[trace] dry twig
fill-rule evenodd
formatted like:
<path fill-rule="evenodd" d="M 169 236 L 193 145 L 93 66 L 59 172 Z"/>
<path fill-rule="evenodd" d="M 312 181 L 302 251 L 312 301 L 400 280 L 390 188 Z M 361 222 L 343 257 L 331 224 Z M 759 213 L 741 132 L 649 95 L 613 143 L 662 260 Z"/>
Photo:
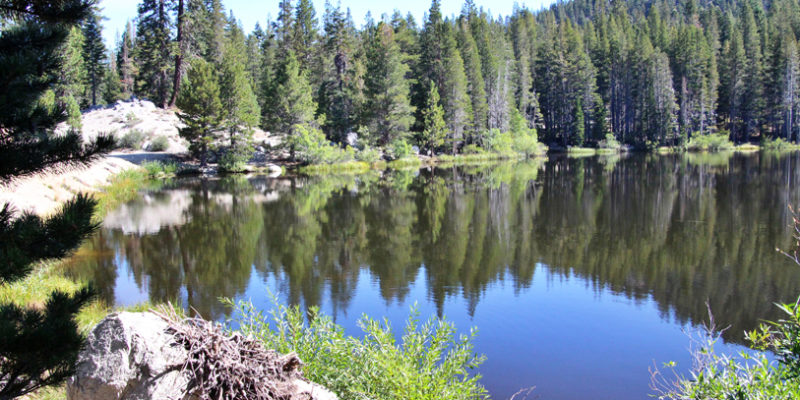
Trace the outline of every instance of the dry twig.
<path fill-rule="evenodd" d="M 267 350 L 259 341 L 244 337 L 237 333 L 228 336 L 219 325 L 196 317 L 184 319 L 177 314 L 170 305 L 152 311 L 168 323 L 178 345 L 183 345 L 189 354 L 182 371 L 188 374 L 191 380 L 188 391 L 202 400 L 239 400 L 244 399 L 267 400 L 296 400 L 297 389 L 293 382 L 297 379 L 303 379 L 300 369 L 302 362 L 294 352 L 283 356 L 272 350 Z"/>

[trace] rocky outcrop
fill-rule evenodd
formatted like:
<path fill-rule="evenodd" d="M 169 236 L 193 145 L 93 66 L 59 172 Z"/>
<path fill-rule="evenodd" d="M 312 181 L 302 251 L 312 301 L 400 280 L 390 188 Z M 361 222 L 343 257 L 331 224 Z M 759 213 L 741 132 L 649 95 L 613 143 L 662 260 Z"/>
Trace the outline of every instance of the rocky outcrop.
<path fill-rule="evenodd" d="M 111 314 L 99 323 L 89 335 L 85 349 L 80 353 L 75 375 L 67 382 L 67 398 L 73 400 L 106 400 L 117 399 L 134 400 L 155 399 L 186 400 L 202 398 L 193 389 L 192 376 L 185 368 L 190 352 L 176 340 L 175 331 L 166 320 L 152 313 L 138 313 L 123 312 Z M 336 400 L 337 396 L 322 387 L 296 377 L 292 382 L 282 382 L 284 386 L 288 383 L 294 392 L 283 398 L 295 400 Z"/>

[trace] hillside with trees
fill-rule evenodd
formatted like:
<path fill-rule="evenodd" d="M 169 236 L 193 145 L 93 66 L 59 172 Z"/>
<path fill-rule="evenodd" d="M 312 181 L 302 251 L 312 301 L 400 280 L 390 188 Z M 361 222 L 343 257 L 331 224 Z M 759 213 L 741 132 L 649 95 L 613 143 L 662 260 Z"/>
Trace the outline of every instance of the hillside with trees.
<path fill-rule="evenodd" d="M 246 35 L 232 11 L 227 13 L 221 0 L 144 0 L 109 56 L 102 56 L 102 42 L 96 40 L 99 20 L 89 17 L 82 30 L 74 30 L 63 52 L 68 61 L 61 87 L 66 103 L 88 105 L 134 96 L 150 99 L 162 107 L 188 106 L 192 99 L 179 93 L 193 83 L 187 70 L 207 63 L 219 86 L 220 114 L 209 131 L 216 135 L 254 127 L 291 136 L 298 134 L 297 125 L 320 129 L 328 141 L 344 146 L 349 133 L 357 133 L 362 145 L 387 147 L 402 142 L 419 146 L 421 152 L 456 153 L 481 149 L 495 150 L 523 135 L 535 133 L 540 141 L 557 146 L 592 146 L 611 138 L 638 149 L 684 145 L 693 138 L 721 134 L 738 143 L 777 138 L 796 142 L 800 137 L 800 55 L 796 44 L 800 26 L 800 3 L 796 0 L 716 2 L 692 0 L 619 1 L 571 0 L 537 11 L 517 6 L 510 16 L 494 16 L 467 0 L 459 15 L 443 16 L 439 0 L 433 1 L 422 22 L 399 11 L 376 18 L 368 15 L 360 28 L 348 9 L 327 2 L 324 10 L 315 10 L 311 0 L 281 1 L 278 17 Z"/>

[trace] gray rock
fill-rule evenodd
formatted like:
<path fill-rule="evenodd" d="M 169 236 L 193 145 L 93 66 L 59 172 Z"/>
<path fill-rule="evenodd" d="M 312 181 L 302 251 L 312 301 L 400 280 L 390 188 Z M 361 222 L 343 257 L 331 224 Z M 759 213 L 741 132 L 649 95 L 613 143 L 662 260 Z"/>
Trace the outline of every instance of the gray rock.
<path fill-rule="evenodd" d="M 268 175 L 271 177 L 276 177 L 280 176 L 283 172 L 281 167 L 277 165 L 273 164 L 270 164 L 267 166 L 268 170 Z"/>
<path fill-rule="evenodd" d="M 138 400 L 153 399 L 176 400 L 197 400 L 196 396 L 188 394 L 189 376 L 180 371 L 189 355 L 182 346 L 176 344 L 174 336 L 167 331 L 168 324 L 153 313 L 140 313 L 122 312 L 109 315 L 95 327 L 89 336 L 85 347 L 79 355 L 75 376 L 67 380 L 67 400 Z M 338 400 L 337 396 L 318 384 L 296 379 L 292 383 L 295 389 L 292 399 L 315 400 Z"/>
<path fill-rule="evenodd" d="M 359 136 L 356 132 L 351 132 L 346 134 L 345 143 L 350 146 L 355 148 L 356 147 L 358 143 Z"/>
<path fill-rule="evenodd" d="M 67 398 L 75 400 L 148 399 L 191 399 L 183 394 L 190 380 L 180 370 L 187 356 L 187 352 L 180 346 L 174 346 L 172 336 L 166 332 L 167 323 L 154 314 L 122 312 L 111 314 L 98 324 L 89 336 L 84 350 L 80 352 L 75 375 L 67 381 Z"/>

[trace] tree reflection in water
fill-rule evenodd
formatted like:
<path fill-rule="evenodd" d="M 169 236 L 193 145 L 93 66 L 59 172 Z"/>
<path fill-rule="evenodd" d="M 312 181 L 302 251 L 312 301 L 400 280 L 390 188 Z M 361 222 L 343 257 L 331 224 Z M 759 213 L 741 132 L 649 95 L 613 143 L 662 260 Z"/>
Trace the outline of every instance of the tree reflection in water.
<path fill-rule="evenodd" d="M 761 319 L 778 317 L 772 302 L 793 300 L 800 291 L 800 272 L 774 251 L 791 243 L 787 204 L 798 205 L 798 155 L 688 155 L 572 159 L 560 158 L 474 167 L 443 168 L 318 178 L 299 177 L 290 179 L 246 178 L 180 180 L 125 207 L 156 228 L 145 231 L 126 229 L 124 218 L 109 218 L 104 229 L 85 245 L 67 268 L 70 273 L 95 281 L 107 302 L 115 302 L 114 287 L 118 274 L 128 274 L 155 301 L 179 299 L 208 318 L 219 318 L 226 312 L 217 298 L 242 296 L 253 276 L 276 279 L 289 302 L 309 306 L 328 302 L 334 310 L 348 311 L 361 272 L 368 270 L 385 302 L 405 302 L 416 279 L 424 277 L 429 296 L 441 315 L 446 298 L 462 296 L 471 316 L 490 286 L 509 278 L 514 293 L 530 286 L 538 266 L 557 276 L 578 276 L 595 291 L 608 290 L 632 299 L 655 299 L 664 318 L 682 323 L 703 321 L 708 301 L 719 322 L 730 326 L 725 339 L 740 342 L 742 330 L 753 328 Z M 175 208 L 165 223 L 147 210 Z"/>

